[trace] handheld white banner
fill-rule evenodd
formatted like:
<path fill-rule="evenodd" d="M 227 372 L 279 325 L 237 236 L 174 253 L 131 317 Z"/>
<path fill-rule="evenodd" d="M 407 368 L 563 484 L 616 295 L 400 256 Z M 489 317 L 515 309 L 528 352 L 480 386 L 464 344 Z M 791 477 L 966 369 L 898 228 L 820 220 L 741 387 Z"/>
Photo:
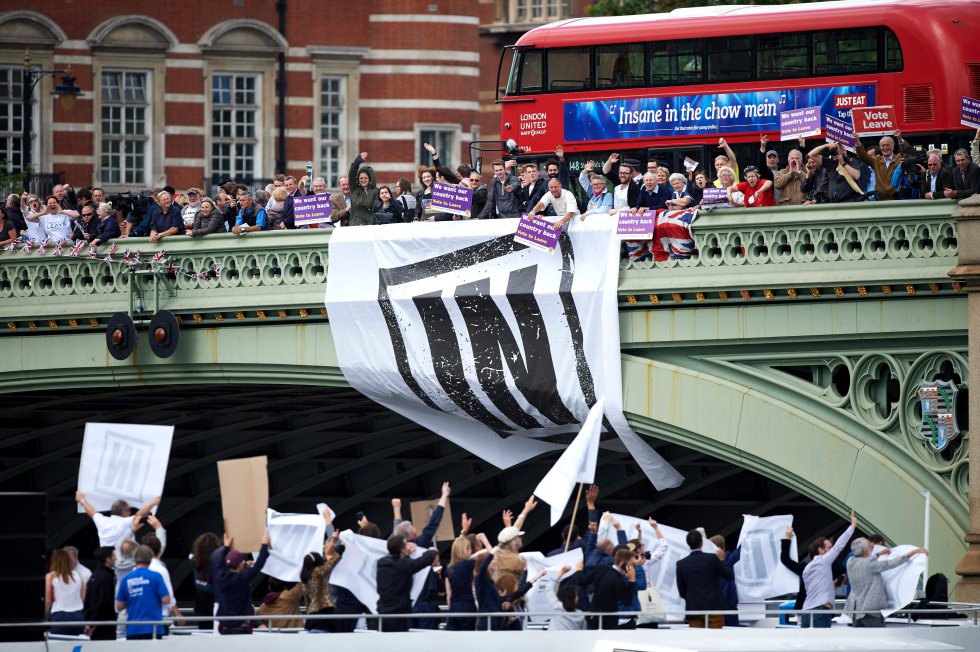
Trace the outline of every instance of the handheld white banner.
<path fill-rule="evenodd" d="M 735 565 L 734 570 L 738 595 L 740 602 L 757 602 L 774 597 L 797 592 L 799 587 L 799 577 L 780 563 L 781 541 L 787 528 L 792 526 L 793 519 L 792 515 L 782 515 L 766 517 L 743 515 L 744 520 L 738 541 L 741 550 L 740 561 Z M 793 560 L 797 560 L 796 534 L 794 533 L 790 548 L 790 555 Z"/>
<path fill-rule="evenodd" d="M 87 501 L 97 512 L 108 511 L 115 500 L 122 499 L 138 509 L 157 496 L 162 495 L 174 430 L 174 426 L 162 426 L 104 423 L 86 423 L 81 455 L 77 489 L 84 494 Z M 79 504 L 78 513 L 84 513 L 84 508 Z"/>
<path fill-rule="evenodd" d="M 272 544 L 268 558 L 262 572 L 267 575 L 288 582 L 300 581 L 300 574 L 305 556 L 312 552 L 322 552 L 324 539 L 325 522 L 321 515 L 313 514 L 283 514 L 267 508 L 267 526 Z"/>
<path fill-rule="evenodd" d="M 333 524 L 336 518 L 336 513 L 325 503 L 318 503 L 316 506 L 317 511 L 320 516 L 323 517 L 325 512 L 329 510 L 330 519 Z"/>
<path fill-rule="evenodd" d="M 519 554 L 527 563 L 526 571 L 528 580 L 535 578 L 543 569 L 548 575 L 536 583 L 526 595 L 527 612 L 544 612 L 553 611 L 557 598 L 550 595 L 555 592 L 557 587 L 555 581 L 561 569 L 565 566 L 571 567 L 568 573 L 562 576 L 563 581 L 578 572 L 575 568 L 577 564 L 583 560 L 582 549 L 576 548 L 564 553 L 548 557 L 538 551 Z M 543 617 L 532 617 L 530 622 L 540 622 L 550 620 Z M 554 581 L 545 581 L 549 579 Z"/>
<path fill-rule="evenodd" d="M 687 556 L 692 552 L 686 542 L 687 530 L 682 530 L 658 523 L 660 529 L 667 543 L 668 549 L 663 558 L 658 561 L 644 565 L 647 575 L 648 586 L 652 585 L 660 592 L 665 608 L 669 612 L 685 611 L 685 602 L 679 595 L 676 584 L 676 563 Z M 613 514 L 614 519 L 619 521 L 628 539 L 636 538 L 636 526 L 640 525 L 643 543 L 646 550 L 654 550 L 658 544 L 655 532 L 647 520 L 617 514 Z M 608 538 L 617 542 L 615 529 L 607 523 L 600 523 L 598 538 Z M 701 550 L 707 553 L 715 554 L 717 547 L 705 537 Z"/>
<path fill-rule="evenodd" d="M 555 525 L 561 518 L 576 483 L 592 484 L 594 481 L 597 456 L 600 437 L 604 398 L 600 397 L 591 410 L 580 432 L 537 486 L 533 493 L 551 506 L 551 525 Z"/>
<path fill-rule="evenodd" d="M 329 271 L 325 301 L 340 367 L 351 386 L 372 399 L 444 437 L 500 468 L 507 468 L 545 452 L 563 448 L 581 428 L 598 396 L 604 396 L 603 443 L 625 445 L 658 490 L 679 485 L 684 478 L 629 428 L 623 414 L 617 295 L 620 245 L 613 216 L 593 216 L 585 222 L 576 220 L 559 238 L 559 248 L 550 255 L 513 242 L 518 220 L 487 220 L 370 226 L 337 230 L 331 235 Z"/>
<path fill-rule="evenodd" d="M 882 610 L 883 616 L 887 617 L 914 601 L 919 579 L 927 567 L 927 558 L 926 554 L 916 554 L 906 563 L 882 573 L 888 600 L 888 608 Z M 889 554 L 879 558 L 883 561 L 906 555 L 912 550 L 919 546 L 907 545 L 894 546 Z"/>
<path fill-rule="evenodd" d="M 345 546 L 345 551 L 342 558 L 331 572 L 330 584 L 344 587 L 351 591 L 360 602 L 370 609 L 372 613 L 377 613 L 377 604 L 378 598 L 376 577 L 377 571 L 377 561 L 388 554 L 386 541 L 356 534 L 349 530 L 345 530 L 338 535 Z M 413 603 L 420 594 L 431 566 L 417 572 L 413 577 L 411 596 Z M 417 548 L 411 557 L 418 559 L 427 549 Z"/>

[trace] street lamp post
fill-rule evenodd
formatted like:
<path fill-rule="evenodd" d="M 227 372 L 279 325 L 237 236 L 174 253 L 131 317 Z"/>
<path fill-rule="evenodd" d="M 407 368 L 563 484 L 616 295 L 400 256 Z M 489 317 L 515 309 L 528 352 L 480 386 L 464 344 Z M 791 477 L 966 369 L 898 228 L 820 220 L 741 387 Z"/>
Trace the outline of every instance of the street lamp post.
<path fill-rule="evenodd" d="M 32 145 L 33 113 L 32 108 L 34 88 L 41 79 L 47 75 L 62 74 L 61 82 L 51 94 L 59 97 L 60 102 L 65 110 L 70 110 L 81 91 L 75 83 L 75 77 L 71 75 L 70 65 L 68 70 L 32 68 L 31 63 L 30 53 L 27 49 L 24 58 L 22 93 L 23 110 L 22 123 L 23 127 L 22 140 L 22 170 L 29 175 L 32 164 Z"/>

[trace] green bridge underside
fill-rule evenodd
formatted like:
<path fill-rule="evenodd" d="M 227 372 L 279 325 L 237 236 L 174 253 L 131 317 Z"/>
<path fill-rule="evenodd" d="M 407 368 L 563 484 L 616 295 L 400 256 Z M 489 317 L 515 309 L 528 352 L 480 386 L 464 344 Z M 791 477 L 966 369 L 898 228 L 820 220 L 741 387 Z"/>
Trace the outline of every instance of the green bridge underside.
<path fill-rule="evenodd" d="M 770 477 L 844 515 L 855 507 L 865 530 L 882 531 L 892 543 L 922 542 L 923 516 L 921 490 L 932 492 L 931 569 L 949 575 L 964 552 L 967 521 L 967 432 L 938 454 L 920 438 L 917 392 L 920 382 L 943 377 L 968 387 L 966 295 L 946 275 L 956 265 L 957 245 L 952 201 L 916 201 L 781 209 L 732 210 L 703 215 L 694 227 L 701 255 L 693 260 L 622 265 L 619 290 L 625 410 L 637 432 L 716 456 Z M 200 240 L 169 238 L 162 247 L 137 238 L 122 242 L 146 260 L 162 248 L 182 267 L 176 281 L 160 282 L 157 294 L 149 277 L 134 280 L 121 264 L 10 252 L 0 254 L 0 391 L 132 385 L 270 383 L 344 388 L 323 305 L 330 233 L 312 229 L 250 236 L 217 235 Z M 180 345 L 173 358 L 155 358 L 144 341 L 129 360 L 118 362 L 106 353 L 105 328 L 110 314 L 129 310 L 132 286 L 146 322 L 158 306 L 176 313 L 181 323 Z M 220 264 L 218 278 L 188 277 Z"/>

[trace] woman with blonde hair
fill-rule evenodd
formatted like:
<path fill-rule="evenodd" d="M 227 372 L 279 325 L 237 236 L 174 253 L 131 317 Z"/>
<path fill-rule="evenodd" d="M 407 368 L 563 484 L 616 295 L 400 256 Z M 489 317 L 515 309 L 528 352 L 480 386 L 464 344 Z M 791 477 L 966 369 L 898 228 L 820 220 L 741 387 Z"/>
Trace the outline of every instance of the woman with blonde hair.
<path fill-rule="evenodd" d="M 45 611 L 52 622 L 68 622 L 84 620 L 84 609 L 85 587 L 78 572 L 73 569 L 73 562 L 68 552 L 62 549 L 54 550 L 51 557 L 50 570 L 45 577 Z M 49 633 L 75 636 L 83 634 L 84 626 L 77 626 L 52 627 Z"/>
<path fill-rule="evenodd" d="M 445 583 L 448 609 L 451 614 L 467 613 L 476 614 L 477 608 L 474 593 L 474 581 L 477 555 L 473 555 L 473 547 L 467 535 L 471 521 L 464 512 L 462 516 L 462 531 L 452 544 L 450 562 L 447 568 Z M 476 618 L 450 617 L 446 626 L 446 630 L 463 631 L 474 631 L 476 626 Z"/>

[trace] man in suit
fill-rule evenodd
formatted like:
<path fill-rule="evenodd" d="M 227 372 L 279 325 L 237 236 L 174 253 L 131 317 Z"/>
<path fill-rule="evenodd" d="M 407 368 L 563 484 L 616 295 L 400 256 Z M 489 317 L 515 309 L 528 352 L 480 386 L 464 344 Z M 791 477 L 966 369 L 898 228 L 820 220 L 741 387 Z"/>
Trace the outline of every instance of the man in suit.
<path fill-rule="evenodd" d="M 927 169 L 922 177 L 922 184 L 921 193 L 924 198 L 929 199 L 940 199 L 944 198 L 944 190 L 948 188 L 953 188 L 953 176 L 951 170 L 942 165 L 941 158 L 935 154 L 930 154 L 927 163 Z"/>
<path fill-rule="evenodd" d="M 891 552 L 887 547 L 873 553 L 873 546 L 869 540 L 862 537 L 854 540 L 851 545 L 851 550 L 854 556 L 847 562 L 847 574 L 852 586 L 852 592 L 849 600 L 851 608 L 855 610 L 854 619 L 854 627 L 885 627 L 885 622 L 880 610 L 889 607 L 884 582 L 881 576 L 883 572 L 901 565 L 909 561 L 911 557 L 917 554 L 928 554 L 927 550 L 921 547 L 911 550 L 903 556 L 882 561 L 878 558 Z"/>
<path fill-rule="evenodd" d="M 349 225 L 350 197 L 350 186 L 348 177 L 343 176 L 338 179 L 338 184 L 340 192 L 331 195 L 332 211 L 331 218 L 334 223 L 343 226 Z"/>
<path fill-rule="evenodd" d="M 970 160 L 969 155 L 966 149 L 958 149 L 954 154 L 955 167 L 952 171 L 953 175 L 953 186 L 942 191 L 945 197 L 958 200 L 980 193 L 980 168 Z"/>
<path fill-rule="evenodd" d="M 703 536 L 699 530 L 690 530 L 686 539 L 691 551 L 687 557 L 677 562 L 676 569 L 676 581 L 679 594 L 685 600 L 687 612 L 706 611 L 720 611 L 726 608 L 719 586 L 719 579 L 734 580 L 734 572 L 723 561 L 724 550 L 719 549 L 717 556 L 702 552 Z M 724 616 L 720 614 L 707 615 L 707 620 L 704 615 L 689 614 L 687 620 L 690 627 L 705 627 L 706 623 L 708 628 L 722 628 L 724 624 Z"/>

